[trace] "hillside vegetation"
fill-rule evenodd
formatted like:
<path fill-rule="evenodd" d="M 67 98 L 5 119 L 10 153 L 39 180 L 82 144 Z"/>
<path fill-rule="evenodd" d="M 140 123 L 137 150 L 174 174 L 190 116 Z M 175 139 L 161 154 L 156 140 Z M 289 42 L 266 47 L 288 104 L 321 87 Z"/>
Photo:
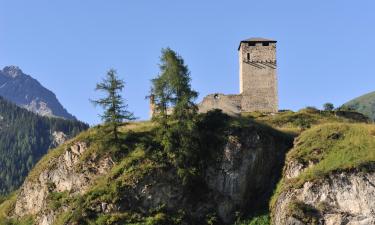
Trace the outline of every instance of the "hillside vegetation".
<path fill-rule="evenodd" d="M 108 141 L 109 135 L 104 133 L 101 126 L 91 128 L 44 156 L 31 172 L 25 182 L 37 182 L 41 173 L 52 169 L 59 163 L 59 159 L 73 144 L 84 142 L 88 147 L 74 167 L 75 172 L 83 171 L 86 164 L 97 163 L 109 157 L 114 161 L 114 165 L 105 175 L 101 175 L 82 193 L 55 190 L 52 184 L 47 200 L 47 209 L 56 212 L 55 224 L 131 224 L 135 225 L 162 224 L 226 224 L 219 217 L 214 206 L 217 196 L 201 177 L 209 166 L 221 165 L 225 144 L 229 142 L 238 145 L 239 137 L 244 136 L 249 137 L 253 142 L 260 137 L 267 143 L 271 143 L 266 137 L 271 135 L 278 146 L 288 146 L 292 138 L 299 135 L 295 142 L 295 146 L 287 155 L 288 160 L 294 159 L 306 164 L 314 161 L 314 166 L 304 172 L 297 178 L 287 182 L 281 181 L 275 196 L 287 188 L 297 186 L 308 180 L 319 179 L 333 171 L 357 168 L 375 160 L 374 143 L 375 129 L 373 125 L 358 122 L 352 119 L 338 116 L 333 112 L 325 112 L 306 110 L 295 112 L 283 112 L 276 115 L 256 113 L 249 114 L 239 118 L 230 118 L 217 112 L 199 115 L 195 132 L 197 136 L 196 143 L 203 150 L 197 159 L 201 160 L 200 171 L 196 171 L 197 177 L 184 184 L 181 176 L 178 175 L 178 169 L 163 152 L 158 137 L 158 125 L 153 122 L 143 122 L 131 123 L 120 128 L 121 146 Z M 255 205 L 251 204 L 242 209 L 234 220 L 236 225 L 263 225 L 271 223 L 266 209 L 259 200 Z M 11 219 L 17 199 L 13 195 L 0 206 L 0 221 L 5 221 L 9 224 L 33 224 L 37 215 L 25 215 L 16 221 Z M 279 163 L 283 161 L 285 152 L 280 150 L 277 154 Z M 269 185 L 261 193 L 272 193 L 275 186 Z M 262 174 L 266 164 L 262 163 L 263 167 L 257 169 L 258 177 Z M 244 201 L 254 202 L 254 196 Z M 272 164 L 269 158 L 264 158 L 268 164 Z M 275 167 L 280 172 L 282 164 Z M 206 208 L 197 208 L 198 204 Z M 270 198 L 265 198 L 266 205 Z M 267 148 L 263 143 L 263 151 Z M 256 180 L 249 180 L 253 184 Z M 146 196 L 153 196 L 149 200 Z M 245 140 L 239 142 L 244 144 Z"/>
<path fill-rule="evenodd" d="M 280 112 L 276 114 L 262 113 L 257 112 L 249 113 L 244 113 L 243 117 L 252 119 L 260 123 L 262 123 L 279 130 L 294 135 L 298 135 L 302 132 L 316 125 L 328 123 L 344 123 L 342 122 L 351 123 L 357 123 L 368 122 L 368 120 L 365 116 L 355 113 L 343 111 L 322 111 L 309 108 L 305 108 L 307 109 L 302 109 L 297 112 L 289 111 Z"/>
<path fill-rule="evenodd" d="M 369 93 L 354 99 L 348 102 L 343 105 L 344 108 L 348 108 L 359 112 L 367 116 L 373 120 L 375 121 L 375 92 L 370 92 L 372 93 Z"/>
<path fill-rule="evenodd" d="M 296 139 L 294 147 L 287 155 L 286 162 L 300 163 L 306 167 L 298 176 L 290 179 L 285 179 L 281 180 L 271 203 L 272 208 L 280 193 L 291 188 L 299 188 L 308 181 L 313 181 L 322 179 L 331 174 L 342 171 L 359 170 L 367 170 L 367 167 L 375 163 L 375 126 L 367 124 L 333 123 L 330 123 L 317 126 L 304 132 Z"/>
<path fill-rule="evenodd" d="M 205 172 L 209 168 L 214 171 L 221 164 L 223 151 L 228 137 L 235 143 L 259 135 L 263 141 L 256 145 L 272 147 L 268 144 L 277 141 L 280 149 L 270 149 L 275 157 L 272 161 L 282 162 L 279 157 L 283 157 L 284 152 L 291 143 L 290 136 L 277 131 L 267 126 L 258 124 L 251 119 L 241 118 L 230 118 L 218 112 L 206 115 L 201 115 L 197 121 L 198 131 L 197 145 L 203 150 L 197 159 L 200 163 L 199 171 L 187 183 L 179 174 L 179 169 L 160 149 L 160 142 L 157 135 L 158 126 L 151 122 L 137 122 L 121 127 L 120 132 L 121 146 L 108 142 L 109 135 L 104 134 L 101 125 L 84 132 L 61 146 L 51 151 L 39 161 L 26 180 L 27 183 L 39 182 L 38 179 L 43 172 L 51 170 L 60 164 L 59 157 L 63 156 L 68 148 L 76 143 L 85 142 L 88 147 L 74 167 L 77 172 L 84 170 L 85 165 L 94 162 L 98 163 L 109 156 L 116 164 L 103 176 L 98 176 L 83 194 L 72 194 L 68 191 L 56 191 L 52 183 L 47 200 L 48 210 L 56 210 L 57 216 L 54 224 L 145 224 L 225 224 L 219 217 L 216 211 L 216 201 L 221 201 L 219 193 L 208 186 L 205 180 Z M 18 224 L 25 221 L 29 223 L 31 219 L 36 220 L 35 215 L 25 216 L 16 221 L 10 219 L 9 215 L 13 215 L 17 198 L 12 197 L 0 206 L 0 221 L 6 221 L 10 224 Z M 265 216 L 254 221 L 267 221 L 269 217 Z M 243 216 L 247 213 L 246 209 L 238 208 Z M 252 196 L 247 202 L 260 201 Z M 105 202 L 107 211 L 103 211 L 101 207 Z M 275 171 L 280 170 L 280 165 L 274 168 Z M 270 182 L 269 175 L 265 181 Z M 259 179 L 255 182 L 259 184 Z M 148 195 L 153 197 L 148 199 Z M 248 223 L 244 221 L 240 224 Z M 278 180 L 274 178 L 270 180 Z"/>
<path fill-rule="evenodd" d="M 0 97 L 0 195 L 8 193 L 18 188 L 22 183 L 24 179 L 41 157 L 46 154 L 49 148 L 53 147 L 54 143 L 53 132 L 63 132 L 67 137 L 71 137 L 88 128 L 88 125 L 78 121 L 73 121 L 56 118 L 50 118 L 39 116 L 15 105 L 7 101 Z"/>
<path fill-rule="evenodd" d="M 328 123 L 315 126 L 305 131 L 295 140 L 293 149 L 287 155 L 282 179 L 279 183 L 270 203 L 272 214 L 272 221 L 276 224 L 289 224 L 301 222 L 305 224 L 340 224 L 344 223 L 357 224 L 373 224 L 374 218 L 373 208 L 374 206 L 372 197 L 374 192 L 373 184 L 375 168 L 375 125 L 360 123 Z M 361 206 L 358 210 L 355 205 Z"/>

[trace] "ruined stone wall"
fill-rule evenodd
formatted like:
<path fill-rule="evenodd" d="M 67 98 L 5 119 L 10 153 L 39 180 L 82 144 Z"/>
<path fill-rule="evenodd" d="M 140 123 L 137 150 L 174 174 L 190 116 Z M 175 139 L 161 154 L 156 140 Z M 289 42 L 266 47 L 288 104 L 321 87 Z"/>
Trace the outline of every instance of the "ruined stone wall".
<path fill-rule="evenodd" d="M 254 46 L 251 46 L 247 43 L 241 43 L 239 55 L 240 65 L 240 92 L 243 97 L 241 105 L 242 111 L 247 112 L 254 111 L 273 112 L 277 112 L 278 108 L 277 80 L 276 67 L 276 43 L 269 43 L 269 46 L 262 46 L 262 43 L 258 43 Z"/>
<path fill-rule="evenodd" d="M 214 94 L 210 94 L 204 98 L 202 102 L 198 105 L 199 109 L 199 113 L 205 113 L 211 110 L 216 109 L 220 109 L 225 113 L 229 115 L 235 116 L 240 114 L 242 110 L 241 111 L 241 106 L 242 96 L 240 95 L 234 95 Z"/>
<path fill-rule="evenodd" d="M 221 109 L 224 113 L 235 116 L 241 114 L 241 112 L 251 112 L 255 111 L 264 112 L 278 112 L 278 106 L 277 74 L 276 53 L 276 43 L 261 41 L 258 43 L 241 42 L 239 52 L 240 82 L 240 95 L 211 94 L 205 97 L 202 102 L 198 105 L 199 109 L 199 113 L 205 113 L 214 109 Z M 151 111 L 155 111 L 153 107 L 151 105 Z"/>

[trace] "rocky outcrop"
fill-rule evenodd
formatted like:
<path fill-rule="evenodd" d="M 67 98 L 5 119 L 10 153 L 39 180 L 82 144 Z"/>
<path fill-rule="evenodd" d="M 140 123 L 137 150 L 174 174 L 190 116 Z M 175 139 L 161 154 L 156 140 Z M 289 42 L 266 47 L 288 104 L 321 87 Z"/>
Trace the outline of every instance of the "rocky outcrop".
<path fill-rule="evenodd" d="M 54 131 L 52 134 L 53 140 L 50 148 L 54 148 L 62 144 L 68 139 L 67 135 L 63 132 L 59 131 Z"/>
<path fill-rule="evenodd" d="M 27 215 L 36 215 L 36 225 L 51 225 L 55 217 L 64 208 L 52 210 L 48 205 L 48 196 L 54 192 L 66 192 L 70 195 L 83 194 L 97 177 L 108 172 L 113 165 L 111 158 L 107 157 L 97 161 L 95 155 L 90 158 L 91 159 L 81 164 L 81 158 L 83 154 L 87 149 L 87 145 L 83 142 L 79 142 L 66 149 L 62 155 L 55 159 L 51 159 L 49 163 L 50 167 L 46 168 L 35 178 L 29 177 L 22 186 L 16 200 L 14 211 L 14 217 L 21 217 Z"/>
<path fill-rule="evenodd" d="M 0 96 L 2 96 L 6 99 L 12 102 L 33 112 L 43 116 L 51 116 L 60 117 L 68 119 L 75 119 L 75 117 L 68 113 L 66 109 L 62 106 L 56 97 L 54 93 L 44 87 L 35 79 L 30 76 L 23 73 L 21 69 L 15 66 L 8 66 L 1 70 L 0 71 Z"/>
<path fill-rule="evenodd" d="M 261 205 L 265 203 L 277 181 L 280 175 L 280 171 L 283 165 L 283 160 L 285 152 L 290 148 L 290 140 L 281 138 L 280 136 L 272 135 L 272 132 L 267 133 L 258 129 L 251 128 L 238 132 L 233 132 L 229 137 L 223 153 L 222 160 L 218 166 L 212 166 L 208 169 L 207 176 L 207 181 L 209 188 L 213 190 L 216 194 L 215 200 L 219 217 L 226 223 L 233 221 L 236 211 L 243 212 Z"/>
<path fill-rule="evenodd" d="M 238 212 L 245 212 L 263 205 L 267 205 L 267 201 L 280 176 L 280 172 L 283 166 L 285 152 L 291 147 L 291 138 L 275 131 L 267 130 L 255 126 L 237 130 L 232 130 L 224 147 L 217 151 L 222 151 L 219 162 L 211 164 L 206 171 L 204 183 L 199 189 L 201 196 L 194 197 L 203 199 L 196 202 L 192 202 L 189 196 L 181 185 L 175 171 L 171 170 L 154 172 L 143 179 L 128 193 L 129 197 L 125 202 L 137 206 L 143 212 L 159 207 L 162 205 L 167 209 L 173 211 L 180 208 L 185 210 L 190 217 L 197 221 L 205 220 L 205 216 L 210 213 L 215 212 L 220 219 L 226 224 L 232 224 Z M 113 208 L 126 208 L 130 206 L 121 205 Z M 97 209 L 102 208 L 99 203 Z"/>
<path fill-rule="evenodd" d="M 200 224 L 207 219 L 207 215 L 215 215 L 218 221 L 228 224 L 232 224 L 238 212 L 247 212 L 252 209 L 266 204 L 278 179 L 283 165 L 285 152 L 291 147 L 291 137 L 269 128 L 254 124 L 228 130 L 226 144 L 217 150 L 218 157 L 208 167 L 204 172 L 204 179 L 199 179 L 199 186 L 186 188 L 178 177 L 178 171 L 174 166 L 162 165 L 139 153 L 131 168 L 123 167 L 121 160 L 109 174 L 108 172 L 115 165 L 110 158 L 105 156 L 97 157 L 91 152 L 85 142 L 77 141 L 65 150 L 52 155 L 47 167 L 39 164 L 25 182 L 18 194 L 13 213 L 13 217 L 20 218 L 26 215 L 36 215 L 36 225 L 51 225 L 59 215 L 68 210 L 75 209 L 73 203 L 60 204 L 58 208 L 51 207 L 50 196 L 59 195 L 67 195 L 73 198 L 77 196 L 86 197 L 85 193 L 90 196 L 95 179 L 99 177 L 106 178 L 119 185 L 114 199 L 110 198 L 97 196 L 86 202 L 81 214 L 91 213 L 98 215 L 106 214 L 110 215 L 133 212 L 143 215 L 148 215 L 153 211 L 161 207 L 172 215 L 180 212 L 184 212 L 184 221 L 180 224 Z M 127 156 L 130 158 L 124 158 L 125 162 L 129 163 L 133 156 Z"/>
<path fill-rule="evenodd" d="M 364 172 L 359 170 L 343 172 L 335 172 L 320 180 L 305 182 L 301 188 L 291 188 L 281 193 L 277 200 L 273 210 L 273 220 L 274 224 L 279 225 L 319 224 L 332 225 L 341 224 L 362 225 L 375 224 L 375 171 L 373 165 Z M 296 177 L 302 171 L 306 168 L 295 162 L 290 162 L 286 170 L 287 179 Z"/>

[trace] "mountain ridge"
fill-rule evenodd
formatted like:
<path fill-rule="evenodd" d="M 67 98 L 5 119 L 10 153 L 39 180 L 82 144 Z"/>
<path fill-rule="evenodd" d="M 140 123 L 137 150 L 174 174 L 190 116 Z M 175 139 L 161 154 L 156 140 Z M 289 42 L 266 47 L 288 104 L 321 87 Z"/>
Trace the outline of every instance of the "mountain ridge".
<path fill-rule="evenodd" d="M 46 88 L 37 80 L 29 75 L 25 74 L 19 67 L 15 66 L 5 66 L 0 72 L 0 96 L 2 96 L 6 99 L 28 110 L 43 116 L 55 117 L 59 117 L 72 120 L 76 120 L 76 117 L 69 113 L 62 105 L 58 100 L 55 94 L 50 90 Z"/>

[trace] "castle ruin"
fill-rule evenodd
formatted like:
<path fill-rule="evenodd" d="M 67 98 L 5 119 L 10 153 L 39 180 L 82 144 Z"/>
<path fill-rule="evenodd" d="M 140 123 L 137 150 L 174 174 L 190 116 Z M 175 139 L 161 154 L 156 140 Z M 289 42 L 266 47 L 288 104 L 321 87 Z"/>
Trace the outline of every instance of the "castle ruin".
<path fill-rule="evenodd" d="M 274 113 L 278 111 L 277 65 L 276 56 L 276 41 L 262 38 L 252 38 L 241 41 L 238 49 L 239 53 L 239 71 L 240 93 L 227 95 L 218 93 L 207 95 L 198 106 L 200 113 L 205 113 L 214 109 L 220 109 L 226 114 L 234 116 L 239 115 L 244 112 L 255 112 L 253 111 Z M 151 111 L 150 113 L 152 118 L 155 108 L 154 110 L 153 98 L 151 98 Z M 171 113 L 171 109 L 169 109 L 169 113 Z"/>
<path fill-rule="evenodd" d="M 276 41 L 262 38 L 252 38 L 241 41 L 238 49 L 239 53 L 239 68 L 240 94 L 232 95 L 226 95 L 217 93 L 206 96 L 199 105 L 199 112 L 204 113 L 213 109 L 220 109 L 225 113 L 232 115 L 238 115 L 244 112 L 252 112 L 256 111 L 263 112 L 278 112 L 278 106 L 277 74 L 276 51 Z"/>

